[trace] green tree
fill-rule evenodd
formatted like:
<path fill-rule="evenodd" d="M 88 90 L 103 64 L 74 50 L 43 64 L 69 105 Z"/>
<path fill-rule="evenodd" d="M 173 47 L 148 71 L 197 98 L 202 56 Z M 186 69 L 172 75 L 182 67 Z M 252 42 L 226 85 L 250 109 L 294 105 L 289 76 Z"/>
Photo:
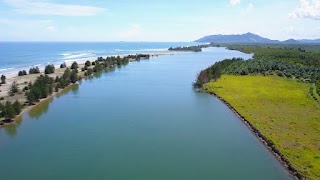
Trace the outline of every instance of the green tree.
<path fill-rule="evenodd" d="M 71 73 L 70 80 L 72 83 L 76 83 L 77 82 L 79 77 L 78 76 L 76 71 L 72 71 Z"/>
<path fill-rule="evenodd" d="M 73 69 L 78 69 L 78 63 L 77 62 L 73 62 L 71 66 L 71 69 L 75 70 Z"/>
<path fill-rule="evenodd" d="M 23 106 L 22 105 L 19 101 L 16 100 L 12 105 L 13 109 L 14 109 L 15 115 L 16 115 L 20 114 Z"/>
<path fill-rule="evenodd" d="M 85 66 L 90 67 L 91 66 L 91 62 L 90 61 L 86 61 Z"/>
<path fill-rule="evenodd" d="M 66 68 L 67 67 L 65 62 L 61 64 L 60 67 L 61 68 Z"/>
<path fill-rule="evenodd" d="M 6 84 L 6 76 L 2 75 L 1 78 L 1 84 Z"/>
<path fill-rule="evenodd" d="M 8 100 L 4 106 L 4 109 L 3 114 L 4 112 L 3 116 L 8 119 L 14 118 L 15 116 L 16 115 L 12 105 Z"/>
<path fill-rule="evenodd" d="M 19 88 L 17 83 L 15 80 L 10 87 L 9 91 L 9 95 L 12 96 L 16 95 L 14 94 L 17 93 L 19 92 Z"/>
<path fill-rule="evenodd" d="M 33 68 L 30 68 L 29 73 L 30 74 L 39 74 L 40 73 L 40 69 L 37 67 Z"/>
<path fill-rule="evenodd" d="M 55 68 L 54 65 L 47 65 L 45 68 L 45 74 L 53 74 L 55 72 Z"/>

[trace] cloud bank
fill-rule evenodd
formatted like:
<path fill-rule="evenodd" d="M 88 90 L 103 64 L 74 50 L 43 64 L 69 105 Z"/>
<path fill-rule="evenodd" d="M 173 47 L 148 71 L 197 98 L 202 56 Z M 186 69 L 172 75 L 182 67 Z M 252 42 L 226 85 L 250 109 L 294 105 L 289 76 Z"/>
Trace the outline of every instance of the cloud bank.
<path fill-rule="evenodd" d="M 67 16 L 94 16 L 102 13 L 106 11 L 106 9 L 97 7 L 89 6 L 76 5 L 62 4 L 47 2 L 43 2 L 31 0 L 4 0 L 8 5 L 12 7 L 14 11 L 20 13 L 24 14 L 37 15 L 46 15 Z"/>
<path fill-rule="evenodd" d="M 320 20 L 320 0 L 300 0 L 300 2 L 299 6 L 293 13 L 289 14 L 289 17 L 294 18 L 307 18 L 311 19 Z"/>

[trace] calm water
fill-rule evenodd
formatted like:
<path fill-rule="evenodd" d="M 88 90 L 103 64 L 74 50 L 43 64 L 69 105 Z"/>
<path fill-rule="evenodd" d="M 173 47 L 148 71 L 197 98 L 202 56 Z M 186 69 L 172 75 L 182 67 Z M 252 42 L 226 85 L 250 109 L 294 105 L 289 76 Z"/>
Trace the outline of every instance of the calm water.
<path fill-rule="evenodd" d="M 8 180 L 15 179 L 98 179 L 127 180 L 200 180 L 223 179 L 257 179 L 261 180 L 280 179 L 291 179 L 288 174 L 262 144 L 255 138 L 241 121 L 222 103 L 217 99 L 204 93 L 198 93 L 193 90 L 191 85 L 199 71 L 217 61 L 225 58 L 238 57 L 250 58 L 249 56 L 235 51 L 229 51 L 222 48 L 210 48 L 201 53 L 191 53 L 172 56 L 165 56 L 146 61 L 132 63 L 125 67 L 107 73 L 103 73 L 93 79 L 84 81 L 79 86 L 75 86 L 63 96 L 49 100 L 42 105 L 29 113 L 25 114 L 19 126 L 0 130 L 0 179 Z"/>

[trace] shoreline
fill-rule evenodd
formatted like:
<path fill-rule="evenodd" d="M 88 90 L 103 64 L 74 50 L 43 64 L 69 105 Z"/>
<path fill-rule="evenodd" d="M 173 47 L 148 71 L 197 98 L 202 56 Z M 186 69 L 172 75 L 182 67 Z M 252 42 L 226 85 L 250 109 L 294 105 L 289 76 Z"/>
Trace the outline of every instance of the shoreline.
<path fill-rule="evenodd" d="M 12 82 L 16 81 L 20 81 L 19 85 L 20 89 L 24 89 L 20 87 L 26 85 L 26 79 L 30 81 L 28 82 L 33 82 L 41 75 L 45 75 L 44 70 L 41 70 L 39 74 L 29 74 L 24 76 L 20 76 L 16 75 L 11 77 L 8 77 L 7 82 L 5 85 L 5 88 L 0 88 L 2 89 L 6 89 L 2 91 L 1 90 L 0 95 L 6 94 L 5 99 L 0 101 L 10 101 L 17 100 L 21 102 L 26 100 L 26 96 L 20 94 L 24 94 L 22 92 L 16 96 L 11 97 L 7 95 Z M 78 83 L 73 83 L 64 88 L 62 89 L 61 90 L 60 88 L 58 92 L 53 92 L 52 94 L 45 98 L 41 99 L 37 102 L 36 103 L 31 105 L 27 105 L 23 102 L 24 106 L 21 111 L 15 118 L 9 119 L 0 119 L 0 128 L 6 127 L 15 124 L 20 117 L 25 113 L 29 111 L 36 106 L 40 104 L 44 101 L 50 98 L 54 97 L 62 91 Z M 68 62 L 67 67 L 65 68 L 56 67 L 56 71 L 52 74 L 48 74 L 49 77 L 52 77 L 61 76 L 66 68 L 70 68 L 73 62 Z M 177 53 L 169 52 L 168 53 L 154 54 L 155 53 L 149 54 L 145 54 L 150 56 L 150 59 L 161 56 L 174 55 Z M 94 59 L 93 58 L 89 60 L 89 59 L 78 61 L 73 61 L 78 63 L 79 67 L 78 69 L 80 69 L 84 66 L 86 61 L 88 60 L 92 62 L 94 62 L 98 57 Z M 129 59 L 129 63 L 137 61 L 136 59 Z M 122 58 L 126 56 L 129 56 L 130 54 L 128 55 L 118 55 Z M 3 122 L 7 120 L 11 120 L 8 122 Z M 144 60 L 146 59 L 142 59 L 140 60 Z M 83 80 L 83 78 L 80 79 Z"/>
<path fill-rule="evenodd" d="M 289 173 L 296 179 L 302 180 L 307 179 L 306 177 L 296 170 L 280 151 L 276 148 L 272 142 L 268 139 L 243 116 L 229 103 L 221 97 L 217 95 L 217 94 L 213 92 L 208 92 L 207 90 L 201 91 L 200 89 L 200 92 L 204 92 L 213 96 L 217 98 L 227 106 L 235 115 L 239 117 L 239 118 L 247 127 L 251 132 L 274 156 Z"/>

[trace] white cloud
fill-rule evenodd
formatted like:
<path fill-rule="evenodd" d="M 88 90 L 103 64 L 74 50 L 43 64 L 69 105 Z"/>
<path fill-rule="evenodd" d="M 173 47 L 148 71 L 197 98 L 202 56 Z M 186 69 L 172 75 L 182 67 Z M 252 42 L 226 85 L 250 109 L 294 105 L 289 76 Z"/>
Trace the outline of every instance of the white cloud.
<path fill-rule="evenodd" d="M 51 32 L 55 32 L 56 30 L 57 29 L 53 26 L 49 26 L 45 28 L 47 29 L 46 30 Z"/>
<path fill-rule="evenodd" d="M 0 19 L 0 23 L 3 24 L 10 26 L 23 27 L 24 27 L 31 26 L 29 27 L 38 26 L 44 26 L 49 24 L 53 21 L 51 20 L 21 20 L 5 19 Z"/>
<path fill-rule="evenodd" d="M 242 15 L 246 15 L 251 13 L 253 11 L 254 7 L 255 6 L 251 3 L 249 3 L 242 13 Z"/>
<path fill-rule="evenodd" d="M 249 3 L 246 9 L 247 14 L 248 13 L 251 13 L 253 11 L 254 5 L 251 3 Z"/>
<path fill-rule="evenodd" d="M 122 39 L 131 40 L 137 40 L 141 39 L 143 34 L 143 30 L 141 26 L 140 25 L 136 23 L 131 23 L 133 24 L 130 24 L 128 29 L 124 31 L 120 32 L 116 35 L 118 38 L 122 40 Z"/>
<path fill-rule="evenodd" d="M 241 0 L 230 0 L 229 2 L 229 6 L 235 6 L 240 4 L 241 2 Z"/>
<path fill-rule="evenodd" d="M 104 12 L 107 10 L 102 8 L 89 6 L 75 5 L 59 4 L 57 3 L 43 2 L 31 0 L 4 0 L 9 6 L 13 7 L 16 12 L 24 14 L 43 15 L 48 15 L 69 16 L 93 16 Z"/>
<path fill-rule="evenodd" d="M 294 18 L 309 18 L 311 19 L 320 20 L 320 0 L 300 0 L 300 2 L 299 6 L 293 13 L 289 14 L 289 17 Z"/>

